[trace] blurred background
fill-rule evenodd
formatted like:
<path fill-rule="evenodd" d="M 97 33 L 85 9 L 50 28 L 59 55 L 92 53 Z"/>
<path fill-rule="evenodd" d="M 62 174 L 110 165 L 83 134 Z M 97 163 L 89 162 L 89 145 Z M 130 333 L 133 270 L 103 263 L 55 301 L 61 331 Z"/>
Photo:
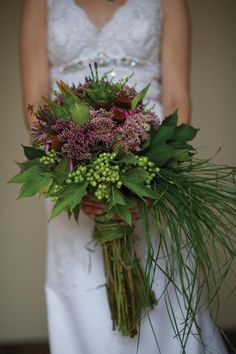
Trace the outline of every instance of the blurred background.
<path fill-rule="evenodd" d="M 0 120 L 1 181 L 0 188 L 1 202 L 0 223 L 1 227 L 0 234 L 0 353 L 28 353 L 27 348 L 19 350 L 16 346 L 8 347 L 7 344 L 42 343 L 47 342 L 47 331 L 44 292 L 44 285 L 46 254 L 46 219 L 44 212 L 43 200 L 37 198 L 26 200 L 16 201 L 19 189 L 13 185 L 6 185 L 7 180 L 17 171 L 12 160 L 21 160 L 23 155 L 19 147 L 20 143 L 28 144 L 28 137 L 23 122 L 19 66 L 18 51 L 18 44 L 21 0 L 6 1 L 0 0 L 0 43 L 1 47 L 0 64 L 1 91 L 0 100 Z M 236 99 L 235 94 L 236 72 L 236 23 L 235 19 L 236 9 L 236 0 L 189 0 L 192 23 L 192 92 L 193 104 L 192 125 L 201 128 L 194 146 L 201 147 L 201 157 L 212 155 L 220 146 L 222 151 L 215 158 L 215 162 L 236 165 L 236 144 L 235 140 L 236 126 Z M 221 301 L 222 305 L 218 316 L 217 323 L 221 328 L 232 336 L 236 331 L 236 298 L 235 294 L 226 302 L 228 293 L 226 284 L 221 294 Z M 29 351 L 30 354 L 47 352 L 47 348 L 43 344 Z M 232 288 L 236 279 L 231 276 L 227 278 L 227 282 Z"/>

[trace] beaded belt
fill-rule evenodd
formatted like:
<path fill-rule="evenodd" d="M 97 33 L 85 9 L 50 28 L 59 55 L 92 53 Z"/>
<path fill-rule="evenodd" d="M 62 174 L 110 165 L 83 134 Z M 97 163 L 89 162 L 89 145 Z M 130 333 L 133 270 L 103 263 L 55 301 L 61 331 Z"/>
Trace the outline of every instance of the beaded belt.
<path fill-rule="evenodd" d="M 94 59 L 90 60 L 83 60 L 70 64 L 62 65 L 58 67 L 58 70 L 62 72 L 71 72 L 81 70 L 88 67 L 88 64 L 91 63 L 97 62 L 98 66 L 103 67 L 111 66 L 112 65 L 116 66 L 119 65 L 134 68 L 137 66 L 141 66 L 147 64 L 147 61 L 141 59 L 137 59 L 125 57 L 117 58 L 119 57 L 110 57 L 105 54 L 105 53 L 102 52 L 97 54 L 97 55 Z"/>

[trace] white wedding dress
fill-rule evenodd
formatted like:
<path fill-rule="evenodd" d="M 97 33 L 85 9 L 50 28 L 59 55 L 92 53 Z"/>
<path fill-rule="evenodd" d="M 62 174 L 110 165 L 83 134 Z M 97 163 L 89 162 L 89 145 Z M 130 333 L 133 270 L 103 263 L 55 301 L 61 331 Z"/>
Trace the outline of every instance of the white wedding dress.
<path fill-rule="evenodd" d="M 158 115 L 162 117 L 161 96 L 160 65 L 158 60 L 160 45 L 162 13 L 161 8 L 161 0 L 129 0 L 117 10 L 109 22 L 101 29 L 96 28 L 87 15 L 73 0 L 48 0 L 48 54 L 51 65 L 50 75 L 51 85 L 55 89 L 57 80 L 62 80 L 70 84 L 82 81 L 89 75 L 88 63 L 97 61 L 100 66 L 100 72 L 110 71 L 109 76 L 115 80 L 134 73 L 129 83 L 137 85 L 137 91 L 151 81 L 151 88 L 148 95 Z M 48 244 L 46 290 L 49 335 L 51 354 L 137 354 L 138 337 L 132 338 L 122 337 L 118 331 L 112 331 L 111 317 L 107 299 L 101 250 L 91 242 L 91 234 L 93 227 L 93 220 L 81 213 L 79 226 L 64 213 L 48 223 Z M 178 354 L 183 352 L 172 328 L 167 312 L 164 297 L 150 314 L 153 331 L 147 318 L 142 322 L 138 350 L 138 354 Z M 222 340 L 208 313 L 206 312 L 198 318 L 206 350 L 200 342 L 198 336 L 193 333 L 189 336 L 185 354 L 193 354 L 212 353 L 225 354 L 226 350 Z M 165 287 L 165 279 L 163 273 L 157 271 L 154 288 L 157 298 Z M 181 315 L 176 301 L 174 289 L 169 286 L 169 293 L 173 298 L 173 306 L 176 311 L 176 318 L 181 322 Z M 50 212 L 51 204 L 47 201 L 47 211 Z M 153 334 L 154 330 L 158 343 L 158 347 Z M 141 233 L 139 224 L 136 233 Z"/>

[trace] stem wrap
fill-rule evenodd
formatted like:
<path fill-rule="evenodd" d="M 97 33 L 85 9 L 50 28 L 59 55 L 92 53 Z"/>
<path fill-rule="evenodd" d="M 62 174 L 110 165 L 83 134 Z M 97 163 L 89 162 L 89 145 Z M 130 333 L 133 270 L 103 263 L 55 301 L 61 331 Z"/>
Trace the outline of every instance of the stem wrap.
<path fill-rule="evenodd" d="M 121 239 L 128 236 L 132 234 L 135 228 L 127 225 L 122 225 L 114 221 L 108 221 L 106 222 L 97 220 L 96 218 L 96 223 L 95 228 L 93 232 L 93 236 L 96 241 L 98 244 L 102 244 L 105 242 Z"/>
<path fill-rule="evenodd" d="M 109 304 L 112 316 L 113 326 L 113 331 L 117 328 L 123 335 L 132 337 L 136 335 L 142 318 L 143 311 L 149 311 L 157 302 L 150 286 L 148 278 L 143 271 L 135 250 L 135 246 L 137 242 L 137 237 L 134 232 L 134 226 L 122 225 L 113 220 L 107 221 L 102 217 L 98 217 L 95 222 L 95 226 L 93 236 L 97 243 L 101 245 L 103 253 L 104 266 L 107 283 L 106 285 Z"/>

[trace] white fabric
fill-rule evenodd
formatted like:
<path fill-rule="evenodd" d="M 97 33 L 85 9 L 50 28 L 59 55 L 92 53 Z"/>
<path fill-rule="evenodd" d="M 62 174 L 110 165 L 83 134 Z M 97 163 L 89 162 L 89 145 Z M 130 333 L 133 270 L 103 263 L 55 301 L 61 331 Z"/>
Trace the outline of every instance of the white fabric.
<path fill-rule="evenodd" d="M 64 214 L 51 221 L 48 225 L 48 241 L 46 289 L 49 335 L 51 354 L 135 354 L 137 350 L 138 337 L 132 339 L 123 337 L 116 331 L 112 331 L 111 317 L 106 294 L 102 257 L 100 248 L 91 243 L 91 232 L 93 228 L 93 220 L 81 213 L 79 226 Z M 86 14 L 73 0 L 48 0 L 48 52 L 51 65 L 51 86 L 56 87 L 56 80 L 63 80 L 71 84 L 83 81 L 85 76 L 89 74 L 89 70 L 83 69 L 71 72 L 65 72 L 60 68 L 80 60 L 85 61 L 95 58 L 97 54 L 103 52 L 108 56 L 120 58 L 127 57 L 146 61 L 145 65 L 132 69 L 127 66 L 117 65 L 113 68 L 116 74 L 116 79 L 129 74 L 134 71 L 135 75 L 131 78 L 130 83 L 137 83 L 137 89 L 144 87 L 149 81 L 153 84 L 148 96 L 154 104 L 158 115 L 162 115 L 160 99 L 161 91 L 159 54 L 162 16 L 160 0 L 129 0 L 116 11 L 112 19 L 99 31 Z M 177 354 L 182 353 L 180 346 L 174 335 L 167 312 L 163 296 L 150 315 L 162 354 Z M 199 319 L 202 335 L 208 348 L 205 352 L 198 338 L 190 334 L 186 351 L 187 354 L 217 353 L 222 354 L 226 353 L 221 337 L 206 311 Z M 159 352 L 148 318 L 142 323 L 138 354 L 155 354 Z M 165 279 L 162 273 L 157 272 L 154 289 L 158 298 L 165 286 Z M 169 293 L 172 299 L 178 321 L 181 322 L 181 317 L 175 297 L 174 290 L 169 287 Z M 137 234 L 142 234 L 141 227 L 137 224 Z M 47 215 L 50 211 L 51 203 L 47 202 Z M 144 248 L 140 242 L 140 254 L 144 254 Z M 101 68 L 101 72 L 108 71 L 111 67 Z"/>

